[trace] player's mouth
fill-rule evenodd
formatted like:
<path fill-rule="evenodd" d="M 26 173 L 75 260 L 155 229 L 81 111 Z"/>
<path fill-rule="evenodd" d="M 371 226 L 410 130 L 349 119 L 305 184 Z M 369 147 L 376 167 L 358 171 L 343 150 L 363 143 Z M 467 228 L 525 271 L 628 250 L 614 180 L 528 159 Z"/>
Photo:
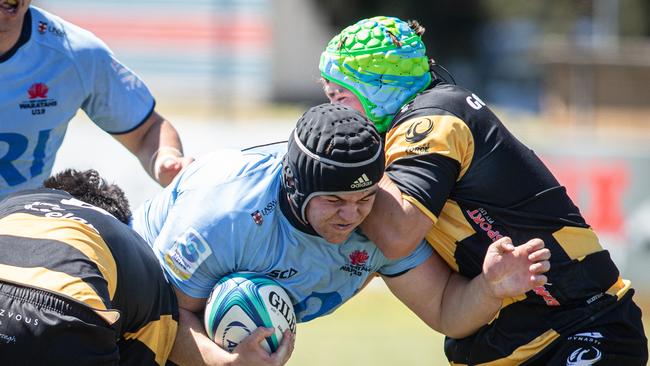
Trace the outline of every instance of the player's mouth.
<path fill-rule="evenodd" d="M 20 2 L 17 0 L 2 0 L 0 3 L 0 11 L 8 15 L 15 15 L 18 11 L 19 5 L 20 7 Z"/>
<path fill-rule="evenodd" d="M 337 230 L 342 231 L 346 231 L 350 230 L 353 226 L 352 224 L 335 224 L 333 225 Z"/>

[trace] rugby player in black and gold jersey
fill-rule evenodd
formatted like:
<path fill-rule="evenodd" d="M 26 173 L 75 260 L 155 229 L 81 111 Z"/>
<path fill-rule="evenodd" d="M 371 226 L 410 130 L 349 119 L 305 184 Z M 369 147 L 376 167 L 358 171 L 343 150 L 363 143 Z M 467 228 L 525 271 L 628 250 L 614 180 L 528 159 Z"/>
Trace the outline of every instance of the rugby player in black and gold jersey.
<path fill-rule="evenodd" d="M 445 353 L 452 365 L 646 365 L 648 352 L 639 309 L 632 300 L 633 292 L 628 281 L 622 279 L 607 250 L 603 249 L 596 234 L 585 221 L 565 190 L 535 154 L 511 134 L 478 96 L 467 90 L 439 79 L 431 70 L 434 64 L 428 57 L 420 37 L 425 30 L 416 22 L 406 22 L 390 17 L 376 17 L 362 20 L 345 29 L 331 40 L 321 57 L 320 68 L 325 93 L 332 103 L 341 103 L 361 111 L 385 134 L 386 172 L 372 212 L 362 225 L 363 230 L 390 257 L 399 257 L 408 253 L 425 237 L 451 269 L 471 279 L 480 273 L 487 247 L 495 240 L 508 235 L 514 243 L 523 243 L 532 238 L 541 238 L 552 253 L 548 283 L 522 296 L 505 301 L 493 320 L 471 336 L 461 339 L 446 338 Z"/>
<path fill-rule="evenodd" d="M 0 201 L 0 364 L 8 365 L 164 365 L 174 342 L 177 328 L 178 310 L 176 298 L 149 246 L 126 225 L 130 216 L 128 203 L 118 186 L 107 184 L 94 170 L 84 171 L 67 170 L 45 180 L 45 188 L 18 192 Z"/>

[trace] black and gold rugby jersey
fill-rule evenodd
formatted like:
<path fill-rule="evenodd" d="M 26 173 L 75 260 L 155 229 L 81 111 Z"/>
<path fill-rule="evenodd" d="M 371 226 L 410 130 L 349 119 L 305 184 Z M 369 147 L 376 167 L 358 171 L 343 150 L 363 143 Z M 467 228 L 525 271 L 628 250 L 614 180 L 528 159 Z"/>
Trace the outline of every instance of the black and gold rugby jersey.
<path fill-rule="evenodd" d="M 559 336 L 563 329 L 586 315 L 564 311 L 608 297 L 613 302 L 622 297 L 629 287 L 629 282 L 620 278 L 618 270 L 565 191 L 534 152 L 518 141 L 476 95 L 458 86 L 438 82 L 406 105 L 395 118 L 386 136 L 386 155 L 387 173 L 400 189 L 404 199 L 415 205 L 435 223 L 425 237 L 452 269 L 470 278 L 481 273 L 483 260 L 489 244 L 503 236 L 510 236 L 516 245 L 537 237 L 543 239 L 552 256 L 548 284 L 516 299 L 508 299 L 490 328 L 482 331 L 483 340 L 473 340 L 474 365 L 504 358 L 524 360 Z M 452 354 L 461 354 L 459 364 L 466 363 L 469 351 L 451 341 L 447 342 Z"/>
<path fill-rule="evenodd" d="M 174 343 L 177 326 L 178 312 L 176 298 L 151 250 L 139 235 L 105 211 L 75 199 L 66 192 L 49 189 L 28 190 L 12 195 L 0 202 L 0 280 L 35 288 L 45 289 L 86 304 L 114 326 L 120 338 L 119 342 L 121 365 L 164 365 Z"/>

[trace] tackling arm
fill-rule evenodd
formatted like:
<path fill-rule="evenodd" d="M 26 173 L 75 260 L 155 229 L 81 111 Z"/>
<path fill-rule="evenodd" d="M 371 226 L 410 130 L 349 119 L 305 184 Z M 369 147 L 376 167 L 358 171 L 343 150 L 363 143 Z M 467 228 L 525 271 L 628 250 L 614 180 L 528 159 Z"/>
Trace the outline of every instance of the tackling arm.
<path fill-rule="evenodd" d="M 419 209 L 408 201 L 404 200 L 400 191 L 386 174 L 379 183 L 379 189 L 377 193 L 372 211 L 361 225 L 363 231 L 380 249 L 387 258 L 396 259 L 406 256 L 412 252 L 422 240 L 433 225 L 433 221 Z"/>
<path fill-rule="evenodd" d="M 483 266 L 483 273 L 470 280 L 451 270 L 435 252 L 429 259 L 417 267 L 398 277 L 384 277 L 385 282 L 393 293 L 419 317 L 433 329 L 453 338 L 462 338 L 470 335 L 489 322 L 499 310 L 503 299 L 518 296 L 546 282 L 546 277 L 542 274 L 550 269 L 550 251 L 544 247 L 541 240 L 535 239 L 517 247 L 512 246 L 510 239 L 505 237 L 490 245 Z"/>

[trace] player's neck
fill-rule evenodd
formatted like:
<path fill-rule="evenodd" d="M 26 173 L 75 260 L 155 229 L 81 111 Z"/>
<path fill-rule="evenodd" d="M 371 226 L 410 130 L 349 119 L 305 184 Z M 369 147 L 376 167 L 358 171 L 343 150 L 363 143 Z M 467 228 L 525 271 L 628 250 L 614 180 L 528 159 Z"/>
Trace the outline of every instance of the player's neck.
<path fill-rule="evenodd" d="M 12 33 L 14 32 L 8 33 L 10 32 L 0 32 L 0 56 L 2 56 L 10 50 L 17 42 L 19 38 L 20 34 L 19 30 L 18 32 Z"/>
<path fill-rule="evenodd" d="M 23 30 L 23 27 L 27 17 L 27 13 L 25 16 L 19 18 L 12 21 L 7 24 L 3 24 L 0 28 L 0 57 L 4 56 L 7 53 L 18 43 Z"/>

